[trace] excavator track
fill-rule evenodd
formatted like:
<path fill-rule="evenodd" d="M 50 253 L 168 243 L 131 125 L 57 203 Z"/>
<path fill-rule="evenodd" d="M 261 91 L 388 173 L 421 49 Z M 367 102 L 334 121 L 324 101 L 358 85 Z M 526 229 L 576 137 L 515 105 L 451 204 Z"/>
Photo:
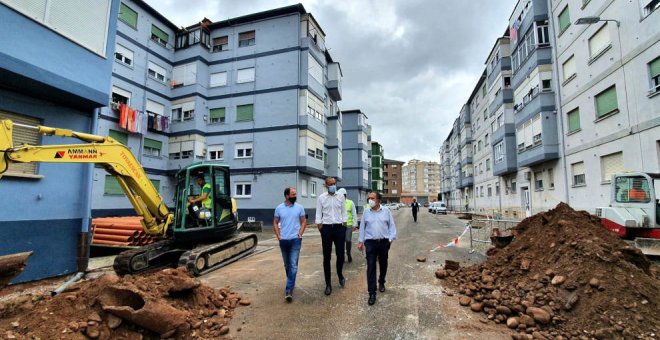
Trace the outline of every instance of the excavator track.
<path fill-rule="evenodd" d="M 200 246 L 186 252 L 179 258 L 179 266 L 186 267 L 189 272 L 196 276 L 202 275 L 217 269 L 250 254 L 256 249 L 257 243 L 257 236 L 253 233 L 247 233 L 243 234 L 238 234 L 230 239 L 217 243 Z"/>
<path fill-rule="evenodd" d="M 135 249 L 128 250 L 120 253 L 116 257 L 113 264 L 113 268 L 117 275 L 136 274 L 146 272 L 151 270 L 169 266 L 176 267 L 177 263 L 178 255 L 185 252 L 188 249 L 178 249 L 172 240 L 164 240 L 152 244 Z"/>

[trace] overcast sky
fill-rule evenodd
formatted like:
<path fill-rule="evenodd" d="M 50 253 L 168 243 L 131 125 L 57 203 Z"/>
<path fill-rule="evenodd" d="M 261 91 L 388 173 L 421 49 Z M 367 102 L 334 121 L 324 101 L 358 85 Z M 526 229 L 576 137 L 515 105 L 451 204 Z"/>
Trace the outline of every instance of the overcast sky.
<path fill-rule="evenodd" d="M 384 146 L 385 157 L 406 162 L 413 158 L 428 161 L 439 161 L 439 150 L 462 106 L 467 100 L 485 66 L 485 61 L 496 39 L 506 31 L 509 16 L 517 0 L 307 0 L 297 1 L 275 0 L 145 0 L 154 8 L 178 26 L 192 25 L 204 17 L 217 21 L 298 3 L 302 3 L 307 11 L 313 14 L 326 34 L 326 44 L 334 60 L 340 62 L 344 74 L 342 100 L 339 105 L 342 110 L 359 109 L 367 115 L 372 126 L 372 140 L 380 142 Z"/>

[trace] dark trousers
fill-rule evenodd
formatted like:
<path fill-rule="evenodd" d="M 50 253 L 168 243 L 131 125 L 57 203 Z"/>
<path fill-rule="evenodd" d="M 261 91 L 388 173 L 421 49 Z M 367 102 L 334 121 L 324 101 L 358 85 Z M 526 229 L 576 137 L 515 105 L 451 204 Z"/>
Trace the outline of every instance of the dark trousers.
<path fill-rule="evenodd" d="M 376 282 L 376 263 L 378 260 L 379 268 L 379 274 L 378 283 L 383 284 L 387 281 L 385 280 L 388 264 L 388 252 L 390 248 L 390 243 L 388 239 L 381 239 L 379 240 L 366 240 L 365 242 L 367 266 L 367 281 L 369 294 L 375 294 L 377 289 Z"/>
<path fill-rule="evenodd" d="M 412 213 L 414 221 L 415 222 L 417 222 L 417 211 L 413 211 Z"/>
<path fill-rule="evenodd" d="M 331 271 L 330 264 L 332 249 L 333 242 L 335 246 L 335 253 L 337 258 L 336 263 L 336 268 L 339 279 L 343 278 L 342 272 L 344 261 L 345 240 L 346 234 L 346 228 L 341 224 L 324 224 L 321 231 L 323 258 L 323 265 L 326 285 L 331 285 Z"/>

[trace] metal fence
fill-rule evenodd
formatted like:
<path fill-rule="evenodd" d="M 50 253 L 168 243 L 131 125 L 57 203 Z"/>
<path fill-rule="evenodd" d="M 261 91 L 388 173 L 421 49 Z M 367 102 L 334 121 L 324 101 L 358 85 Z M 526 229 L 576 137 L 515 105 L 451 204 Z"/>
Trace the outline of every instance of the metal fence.
<path fill-rule="evenodd" d="M 516 226 L 521 221 L 517 220 L 493 219 L 473 219 L 470 223 L 470 253 L 477 251 L 484 254 L 491 246 L 491 236 L 494 228 L 498 228 L 500 232 L 504 232 Z"/>

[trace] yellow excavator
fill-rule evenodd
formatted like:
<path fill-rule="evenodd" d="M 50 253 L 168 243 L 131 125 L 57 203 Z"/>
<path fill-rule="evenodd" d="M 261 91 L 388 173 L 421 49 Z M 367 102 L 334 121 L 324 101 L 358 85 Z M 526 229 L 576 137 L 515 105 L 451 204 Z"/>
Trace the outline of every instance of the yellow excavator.
<path fill-rule="evenodd" d="M 147 234 L 161 238 L 158 242 L 122 252 L 116 258 L 113 266 L 116 273 L 120 275 L 138 273 L 165 266 L 184 266 L 195 275 L 201 275 L 250 254 L 257 247 L 257 236 L 252 233 L 238 233 L 239 227 L 236 205 L 230 194 L 230 168 L 225 165 L 200 162 L 189 165 L 176 173 L 175 212 L 171 213 L 164 201 L 129 148 L 110 137 L 77 132 L 71 130 L 41 126 L 31 126 L 15 123 L 10 120 L 0 120 L 0 178 L 14 162 L 92 163 L 102 165 L 108 173 L 114 176 L 138 215 L 142 217 L 142 227 Z M 14 127 L 18 127 L 36 130 L 40 135 L 76 138 L 85 143 L 79 144 L 49 145 L 13 145 L 12 138 Z M 200 190 L 194 183 L 197 178 L 203 178 L 205 183 L 211 186 L 211 205 L 204 207 L 190 206 L 189 200 Z"/>

